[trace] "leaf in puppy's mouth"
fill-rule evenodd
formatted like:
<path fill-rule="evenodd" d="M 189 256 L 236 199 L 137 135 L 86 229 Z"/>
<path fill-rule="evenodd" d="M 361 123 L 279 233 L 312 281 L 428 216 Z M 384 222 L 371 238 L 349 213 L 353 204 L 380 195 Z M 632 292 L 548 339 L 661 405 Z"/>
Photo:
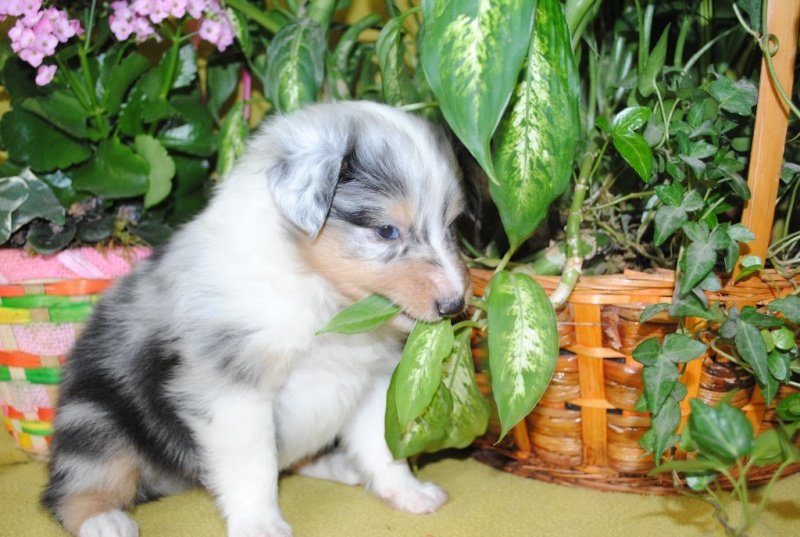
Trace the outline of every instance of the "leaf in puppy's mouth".
<path fill-rule="evenodd" d="M 317 331 L 316 335 L 327 333 L 352 334 L 368 332 L 377 328 L 387 323 L 399 315 L 405 315 L 414 321 L 413 317 L 408 316 L 400 307 L 381 295 L 373 294 L 355 303 L 341 311 L 328 322 L 324 327 Z"/>

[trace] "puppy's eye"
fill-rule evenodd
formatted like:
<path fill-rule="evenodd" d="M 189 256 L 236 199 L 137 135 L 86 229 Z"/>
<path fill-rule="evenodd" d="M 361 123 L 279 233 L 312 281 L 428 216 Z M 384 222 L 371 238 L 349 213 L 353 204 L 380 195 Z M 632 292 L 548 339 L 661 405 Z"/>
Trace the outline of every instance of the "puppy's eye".
<path fill-rule="evenodd" d="M 376 228 L 376 232 L 378 236 L 384 239 L 389 240 L 393 240 L 399 238 L 399 230 L 395 226 L 391 225 L 383 225 Z"/>

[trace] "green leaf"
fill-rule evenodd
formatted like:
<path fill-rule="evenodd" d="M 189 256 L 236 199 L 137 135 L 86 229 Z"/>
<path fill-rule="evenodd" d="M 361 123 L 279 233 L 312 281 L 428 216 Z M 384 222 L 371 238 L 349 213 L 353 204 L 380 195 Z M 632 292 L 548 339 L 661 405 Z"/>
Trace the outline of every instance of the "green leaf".
<path fill-rule="evenodd" d="M 800 296 L 795 295 L 791 295 L 784 298 L 773 300 L 767 305 L 768 309 L 782 314 L 793 323 L 800 324 Z"/>
<path fill-rule="evenodd" d="M 12 229 L 17 229 L 37 218 L 42 218 L 59 225 L 65 225 L 65 210 L 48 184 L 43 181 L 29 170 L 25 170 L 18 177 L 27 183 L 28 194 L 23 203 L 13 212 Z"/>
<path fill-rule="evenodd" d="M 666 205 L 673 207 L 680 207 L 683 201 L 684 195 L 684 190 L 681 184 L 676 182 L 668 185 L 658 185 L 653 188 L 654 192 L 661 201 Z"/>
<path fill-rule="evenodd" d="M 663 346 L 663 356 L 676 364 L 689 362 L 703 355 L 706 351 L 706 345 L 683 334 L 673 333 L 665 336 Z"/>
<path fill-rule="evenodd" d="M 187 87 L 191 85 L 197 75 L 198 70 L 196 53 L 193 45 L 188 43 L 179 48 L 177 70 L 171 88 L 176 89 Z M 167 64 L 165 60 L 164 65 Z"/>
<path fill-rule="evenodd" d="M 545 292 L 537 282 L 528 276 L 501 271 L 495 274 L 489 282 L 488 310 L 487 314 L 489 330 L 488 334 L 489 364 L 493 392 L 501 422 L 503 436 L 518 422 L 529 414 L 544 392 L 552 377 L 558 357 L 559 339 L 555 312 Z"/>
<path fill-rule="evenodd" d="M 736 0 L 736 2 L 748 15 L 750 25 L 750 29 L 758 33 L 760 32 L 762 21 L 762 0 Z"/>
<path fill-rule="evenodd" d="M 708 310 L 707 304 L 704 304 L 697 295 L 691 293 L 684 296 L 676 295 L 668 311 L 670 316 L 675 317 L 698 317 L 709 320 L 714 318 L 713 313 Z"/>
<path fill-rule="evenodd" d="M 800 422 L 800 393 L 793 393 L 780 400 L 776 406 L 776 411 L 782 420 L 791 423 Z"/>
<path fill-rule="evenodd" d="M 421 415 L 405 426 L 401 426 L 397 414 L 397 405 L 396 401 L 397 391 L 396 383 L 397 371 L 395 371 L 387 395 L 387 408 L 385 416 L 385 439 L 390 450 L 395 459 L 406 458 L 422 452 L 428 446 L 441 440 L 447 433 L 453 406 L 452 397 L 446 387 L 441 384 L 429 406 L 425 408 Z"/>
<path fill-rule="evenodd" d="M 682 283 L 681 288 L 686 293 L 690 292 L 696 286 L 712 271 L 716 262 L 717 256 L 715 249 L 708 242 L 695 242 L 690 243 L 686 251 L 686 268 L 682 278 Z"/>
<path fill-rule="evenodd" d="M 100 142 L 94 158 L 76 169 L 73 178 L 73 184 L 76 189 L 89 192 L 97 196 L 104 196 L 110 199 L 132 198 L 146 194 L 149 186 L 148 182 L 149 168 L 147 161 L 116 138 L 110 138 Z"/>
<path fill-rule="evenodd" d="M 688 191 L 681 204 L 681 207 L 688 212 L 691 212 L 701 210 L 705 206 L 705 202 L 699 192 L 695 189 Z"/>
<path fill-rule="evenodd" d="M 125 100 L 132 85 L 139 77 L 151 67 L 150 62 L 142 55 L 137 52 L 133 52 L 128 55 L 113 69 L 104 86 L 106 91 L 104 98 L 105 104 L 108 114 L 113 116 L 119 112 L 122 104 Z"/>
<path fill-rule="evenodd" d="M 668 310 L 670 307 L 670 303 L 655 303 L 657 304 L 652 304 L 646 307 L 641 314 L 639 320 L 640 324 L 644 323 L 664 311 Z"/>
<path fill-rule="evenodd" d="M 793 457 L 797 460 L 797 447 L 792 444 L 791 437 L 797 428 L 790 426 L 785 426 L 760 432 L 754 442 L 754 447 L 750 456 L 750 460 L 757 466 L 764 466 L 772 464 L 778 464 Z"/>
<path fill-rule="evenodd" d="M 763 262 L 759 256 L 752 255 L 742 258 L 740 265 L 741 269 L 735 280 L 737 282 L 745 278 L 762 270 L 763 268 Z"/>
<path fill-rule="evenodd" d="M 306 19 L 298 19 L 285 25 L 273 38 L 268 49 L 267 66 L 267 76 L 264 84 L 267 96 L 278 111 L 285 112 L 296 110 L 305 104 L 315 102 L 324 77 L 324 53 L 326 48 L 324 32 L 317 22 Z"/>
<path fill-rule="evenodd" d="M 405 346 L 400 362 L 397 367 L 394 381 L 397 387 L 396 400 L 398 419 L 403 428 L 418 417 L 430 404 L 441 382 L 441 363 L 452 351 L 454 339 L 452 327 L 448 319 L 434 323 L 417 322 L 411 332 Z"/>
<path fill-rule="evenodd" d="M 74 164 L 84 162 L 92 155 L 88 145 L 72 138 L 58 130 L 53 128 L 51 124 L 32 113 L 19 108 L 13 108 L 3 114 L 0 120 L 0 133 L 10 160 L 30 166 L 34 171 L 41 172 L 67 168 Z M 39 148 L 47 148 L 46 152 Z"/>
<path fill-rule="evenodd" d="M 223 180 L 226 178 L 233 168 L 239 156 L 244 152 L 249 134 L 249 129 L 244 114 L 244 107 L 245 103 L 239 102 L 229 110 L 222 125 L 220 132 L 219 150 L 217 162 L 217 174 Z"/>
<path fill-rule="evenodd" d="M 758 91 L 754 85 L 746 79 L 741 79 L 735 82 L 724 76 L 719 76 L 715 81 L 710 84 L 709 91 L 713 97 L 717 100 L 722 109 L 736 114 L 748 117 L 752 116 L 752 108 L 756 105 L 758 97 Z"/>
<path fill-rule="evenodd" d="M 613 144 L 619 153 L 645 182 L 649 182 L 651 178 L 652 172 L 653 157 L 652 150 L 643 136 L 634 132 L 625 132 L 613 134 Z"/>
<path fill-rule="evenodd" d="M 688 221 L 688 214 L 683 208 L 664 205 L 657 210 L 655 216 L 655 228 L 654 241 L 657 246 L 660 246 Z"/>
<path fill-rule="evenodd" d="M 788 381 L 791 375 L 790 364 L 790 358 L 789 354 L 778 350 L 772 350 L 768 355 L 768 369 L 773 378 L 779 381 Z"/>
<path fill-rule="evenodd" d="M 737 349 L 744 360 L 752 366 L 756 378 L 761 385 L 766 384 L 770 377 L 768 369 L 768 359 L 766 345 L 757 327 L 746 322 L 742 322 L 741 326 L 734 339 Z"/>
<path fill-rule="evenodd" d="M 117 220 L 115 216 L 106 216 L 101 219 L 81 222 L 76 225 L 76 235 L 79 240 L 85 243 L 92 244 L 100 242 L 108 239 L 113 235 Z"/>
<path fill-rule="evenodd" d="M 47 96 L 42 96 L 26 99 L 21 103 L 24 109 L 35 114 L 70 136 L 80 139 L 85 139 L 89 137 L 86 121 L 90 114 L 71 91 L 60 89 Z"/>
<path fill-rule="evenodd" d="M 642 377 L 645 389 L 644 393 L 648 403 L 648 407 L 653 414 L 659 414 L 666 401 L 667 401 L 680 375 L 677 366 L 672 361 L 660 356 L 653 364 L 643 367 L 642 373 Z"/>
<path fill-rule="evenodd" d="M 755 240 L 755 235 L 747 228 L 743 225 L 739 223 L 732 225 L 728 228 L 728 234 L 732 240 L 746 243 Z"/>
<path fill-rule="evenodd" d="M 490 150 L 490 141 L 510 99 L 529 47 L 537 2 L 533 0 L 466 0 L 459 2 L 444 0 L 424 0 L 422 4 L 424 25 L 420 53 L 421 64 L 446 120 L 458 137 L 471 152 L 491 178 L 496 182 Z"/>
<path fill-rule="evenodd" d="M 26 181 L 19 177 L 7 177 L 0 180 L 0 244 L 5 243 L 16 229 L 12 224 L 13 218 L 13 214 L 25 201 L 28 197 L 29 191 Z"/>
<path fill-rule="evenodd" d="M 531 40 L 526 69 L 522 80 L 516 88 L 508 116 L 500 125 L 495 140 L 495 154 L 494 165 L 497 181 L 489 184 L 492 198 L 498 209 L 512 248 L 515 249 L 537 229 L 548 213 L 549 205 L 563 193 L 571 180 L 574 151 L 580 132 L 578 73 L 560 3 L 555 0 L 539 0 L 536 9 L 534 34 Z"/>
<path fill-rule="evenodd" d="M 644 69 L 639 75 L 637 82 L 637 86 L 643 97 L 648 97 L 653 94 L 656 90 L 657 77 L 661 74 L 665 62 L 670 24 L 667 24 L 659 40 L 647 59 Z"/>
<path fill-rule="evenodd" d="M 646 366 L 651 366 L 655 364 L 661 353 L 661 345 L 657 337 L 652 337 L 641 342 L 633 351 L 632 356 L 634 360 Z"/>
<path fill-rule="evenodd" d="M 359 301 L 344 309 L 335 316 L 322 328 L 315 335 L 319 335 L 330 332 L 344 334 L 353 334 L 371 331 L 389 322 L 400 313 L 401 308 L 382 296 L 374 294 Z"/>
<path fill-rule="evenodd" d="M 794 332 L 786 326 L 782 326 L 773 332 L 773 339 L 777 348 L 784 351 L 788 351 L 794 348 L 796 344 Z"/>
<path fill-rule="evenodd" d="M 224 62 L 226 63 L 209 65 L 207 69 L 208 99 L 208 107 L 216 118 L 220 118 L 220 112 L 225 103 L 232 97 L 240 80 L 239 73 L 242 66 L 240 62 Z"/>
<path fill-rule="evenodd" d="M 48 255 L 56 253 L 67 247 L 76 235 L 76 226 L 71 222 L 67 222 L 65 226 L 57 226 L 41 222 L 35 222 L 31 226 L 26 237 L 27 244 L 41 255 Z"/>
<path fill-rule="evenodd" d="M 785 324 L 783 320 L 771 315 L 760 313 L 754 306 L 744 306 L 741 311 L 741 319 L 758 328 L 774 328 L 782 326 Z"/>
<path fill-rule="evenodd" d="M 691 409 L 688 425 L 692 430 L 692 438 L 698 448 L 699 452 L 719 459 L 729 465 L 733 464 L 738 458 L 749 455 L 752 451 L 754 446 L 752 426 L 743 412 L 726 403 L 720 403 L 714 408 L 697 399 L 692 399 L 690 403 Z"/>
<path fill-rule="evenodd" d="M 135 138 L 135 151 L 148 162 L 149 166 L 148 182 L 149 186 L 144 199 L 144 208 L 147 209 L 156 205 L 165 199 L 172 190 L 172 179 L 176 173 L 175 163 L 161 144 L 154 138 L 148 135 L 140 135 Z"/>
<path fill-rule="evenodd" d="M 385 103 L 394 106 L 400 106 L 413 103 L 418 100 L 408 69 L 405 62 L 406 48 L 402 38 L 405 20 L 408 16 L 418 12 L 420 8 L 412 8 L 389 20 L 381 31 L 376 44 L 376 48 L 381 74 L 381 86 Z"/>
<path fill-rule="evenodd" d="M 638 106 L 640 107 L 629 107 L 622 110 L 613 118 L 611 133 L 613 135 L 630 133 L 640 128 L 646 124 L 651 114 L 651 110 L 646 107 Z"/>
<path fill-rule="evenodd" d="M 451 395 L 453 406 L 450 418 L 450 424 L 446 429 L 446 435 L 440 440 L 426 447 L 426 451 L 436 451 L 447 448 L 464 448 L 470 445 L 476 437 L 485 434 L 491 412 L 491 407 L 480 391 L 475 379 L 475 374 L 471 352 L 470 331 L 466 329 L 456 337 L 453 351 L 450 356 L 445 359 L 442 365 L 442 381 Z"/>
<path fill-rule="evenodd" d="M 681 414 L 679 404 L 672 398 L 668 397 L 666 400 L 659 413 L 651 416 L 651 429 L 644 434 L 640 442 L 644 448 L 654 453 L 654 459 L 659 462 L 662 458 L 664 453 L 676 444 L 679 439 L 678 435 L 674 434 L 681 420 Z"/>
<path fill-rule="evenodd" d="M 173 98 L 169 104 L 179 112 L 179 118 L 170 121 L 167 127 L 161 131 L 156 137 L 163 146 L 171 151 L 176 151 L 202 157 L 211 157 L 217 149 L 217 138 L 213 131 L 214 126 L 213 119 L 208 108 L 200 100 L 199 93 L 189 95 Z"/>

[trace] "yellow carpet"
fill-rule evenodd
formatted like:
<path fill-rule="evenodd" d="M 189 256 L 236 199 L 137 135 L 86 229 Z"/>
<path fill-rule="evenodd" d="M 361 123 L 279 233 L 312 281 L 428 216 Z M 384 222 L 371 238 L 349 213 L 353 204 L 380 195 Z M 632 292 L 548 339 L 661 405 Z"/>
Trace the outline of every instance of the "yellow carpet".
<path fill-rule="evenodd" d="M 446 458 L 425 464 L 418 473 L 422 479 L 435 481 L 450 493 L 450 501 L 436 515 L 416 516 L 392 511 L 358 487 L 353 487 L 296 476 L 289 476 L 281 480 L 280 501 L 285 517 L 294 528 L 296 537 L 518 537 L 548 536 L 571 537 L 603 537 L 724 536 L 706 502 L 686 497 L 663 497 L 601 492 L 544 483 L 504 473 L 467 458 Z M 19 537 L 53 537 L 66 535 L 37 503 L 37 497 L 46 480 L 46 470 L 42 463 L 29 461 L 16 450 L 7 433 L 0 434 L 0 535 Z M 225 537 L 225 528 L 209 495 L 205 491 L 198 490 L 137 507 L 134 516 L 140 526 L 142 537 Z M 767 509 L 750 537 L 800 537 L 800 475 L 794 475 L 778 483 Z"/>

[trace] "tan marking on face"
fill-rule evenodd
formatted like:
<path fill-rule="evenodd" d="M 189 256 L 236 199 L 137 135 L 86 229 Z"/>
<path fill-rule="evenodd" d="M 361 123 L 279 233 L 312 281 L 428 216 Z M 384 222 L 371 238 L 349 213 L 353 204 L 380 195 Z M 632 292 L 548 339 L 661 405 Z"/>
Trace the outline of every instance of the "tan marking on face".
<path fill-rule="evenodd" d="M 59 508 L 59 515 L 66 530 L 73 535 L 78 535 L 81 527 L 86 520 L 95 516 L 108 512 L 120 509 L 128 509 L 132 507 L 137 488 L 138 476 L 138 471 L 133 459 L 121 455 L 115 462 L 103 465 L 105 481 L 104 486 L 97 490 L 90 490 L 67 497 Z"/>
<path fill-rule="evenodd" d="M 342 245 L 344 241 L 341 231 L 327 227 L 313 243 L 306 243 L 301 249 L 308 266 L 328 281 L 343 295 L 354 302 L 376 293 L 383 295 L 402 307 L 407 314 L 416 319 L 435 322 L 441 318 L 436 301 L 450 301 L 462 295 L 467 303 L 471 294 L 471 284 L 467 267 L 458 259 L 458 263 L 463 267 L 463 282 L 452 282 L 440 267 L 425 261 L 397 261 L 386 265 L 346 256 Z"/>

